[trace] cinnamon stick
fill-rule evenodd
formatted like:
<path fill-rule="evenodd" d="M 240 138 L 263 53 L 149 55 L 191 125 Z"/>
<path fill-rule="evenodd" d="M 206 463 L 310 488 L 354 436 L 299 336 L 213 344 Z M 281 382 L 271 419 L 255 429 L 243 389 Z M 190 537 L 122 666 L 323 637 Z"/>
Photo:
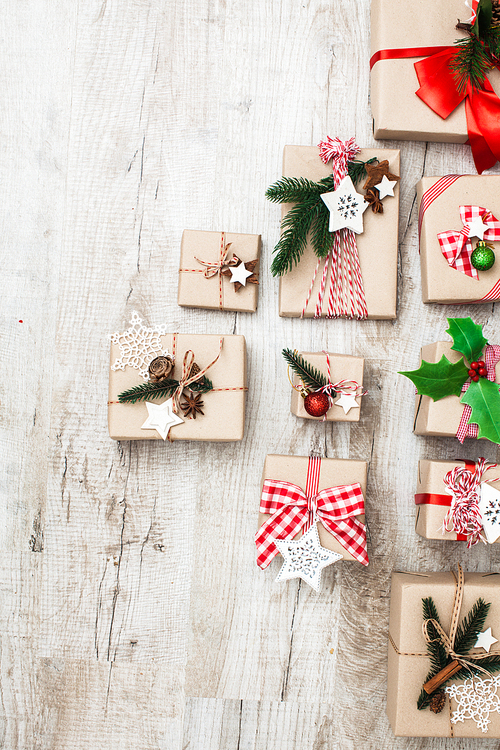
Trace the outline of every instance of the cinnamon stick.
<path fill-rule="evenodd" d="M 461 669 L 461 665 L 457 660 L 453 660 L 427 682 L 423 685 L 423 689 L 430 695 L 439 687 Z"/>

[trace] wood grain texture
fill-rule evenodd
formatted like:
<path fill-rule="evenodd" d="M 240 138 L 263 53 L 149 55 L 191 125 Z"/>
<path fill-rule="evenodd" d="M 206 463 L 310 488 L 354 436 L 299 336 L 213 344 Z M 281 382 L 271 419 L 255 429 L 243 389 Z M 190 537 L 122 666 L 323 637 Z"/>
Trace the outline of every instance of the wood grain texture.
<path fill-rule="evenodd" d="M 447 569 L 463 558 L 471 571 L 497 569 L 500 550 L 478 546 L 466 554 L 462 544 L 423 540 L 415 534 L 413 498 L 418 458 L 499 457 L 495 446 L 470 442 L 462 449 L 446 438 L 415 438 L 412 429 L 412 387 L 396 371 L 416 365 L 421 345 L 443 337 L 447 315 L 457 315 L 457 308 L 421 305 L 414 184 L 424 175 L 474 171 L 470 154 L 463 146 L 372 140 L 369 101 L 369 0 L 312 0 L 298 5 L 288 0 L 67 0 L 8 0 L 3 10 L 2 141 L 2 338 L 4 371 L 0 398 L 4 479 L 1 485 L 0 622 L 0 748 L 7 750 L 124 750 L 352 750 L 359 748 L 445 750 L 451 743 L 437 739 L 394 739 L 385 716 L 386 642 L 391 570 Z M 265 188 L 281 175 L 282 148 L 286 143 L 313 145 L 326 135 L 355 136 L 360 145 L 402 148 L 398 319 L 366 322 L 278 319 L 278 282 L 266 272 L 279 232 L 279 209 L 264 199 Z M 246 335 L 249 365 L 246 434 L 241 444 L 111 442 L 105 426 L 110 332 L 126 327 L 135 308 L 149 324 L 165 322 L 172 331 Z M 256 569 L 254 546 L 262 467 L 266 453 L 306 455 L 312 450 L 323 456 L 369 460 L 367 503 L 371 563 L 368 569 L 345 563 L 327 568 L 319 596 L 299 581 L 274 585 L 278 561 L 265 572 Z M 176 303 L 180 239 L 184 228 L 261 233 L 263 242 L 258 312 L 253 315 L 179 308 Z M 280 351 L 287 346 L 306 351 L 330 350 L 365 357 L 366 396 L 359 424 L 305 422 L 289 414 L 290 392 Z M 492 341 L 499 335 L 495 304 L 458 309 L 482 324 Z M 475 749 L 500 747 L 499 741 L 478 740 Z"/>

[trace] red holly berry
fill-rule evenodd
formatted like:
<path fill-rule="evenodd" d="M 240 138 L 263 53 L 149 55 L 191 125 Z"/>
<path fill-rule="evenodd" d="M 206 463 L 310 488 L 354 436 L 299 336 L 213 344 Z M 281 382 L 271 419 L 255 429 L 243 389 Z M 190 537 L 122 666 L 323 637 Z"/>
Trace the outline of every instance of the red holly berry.
<path fill-rule="evenodd" d="M 485 362 L 481 360 L 482 361 L 478 361 L 478 368 L 485 368 Z"/>
<path fill-rule="evenodd" d="M 470 366 L 472 370 L 478 370 L 480 366 L 480 363 L 475 361 L 473 362 L 472 362 Z"/>
<path fill-rule="evenodd" d="M 304 400 L 304 408 L 309 415 L 315 417 L 321 417 L 329 410 L 329 402 L 327 394 L 323 392 L 314 392 L 308 394 Z"/>
<path fill-rule="evenodd" d="M 475 369 L 471 369 L 468 371 L 468 375 L 472 378 L 476 375 L 476 371 Z"/>
<path fill-rule="evenodd" d="M 479 375 L 475 375 L 475 376 L 471 378 L 474 382 L 478 382 L 479 378 Z"/>
<path fill-rule="evenodd" d="M 484 377 L 488 376 L 487 375 L 487 369 L 483 367 L 480 367 L 477 372 L 479 376 Z"/>

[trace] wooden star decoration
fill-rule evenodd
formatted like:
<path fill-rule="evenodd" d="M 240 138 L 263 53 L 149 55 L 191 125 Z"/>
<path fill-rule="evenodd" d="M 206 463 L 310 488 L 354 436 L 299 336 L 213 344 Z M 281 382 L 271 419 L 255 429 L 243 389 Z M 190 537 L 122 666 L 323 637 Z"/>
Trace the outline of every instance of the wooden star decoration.
<path fill-rule="evenodd" d="M 244 263 L 245 270 L 252 272 L 246 279 L 246 283 L 258 284 L 258 273 L 255 273 L 254 269 L 258 263 L 258 259 L 257 259 Z M 238 281 L 234 281 L 234 288 L 236 292 L 245 285 Z M 233 275 L 230 269 L 222 271 L 222 275 L 231 278 Z M 241 263 L 241 262 L 238 258 L 238 262 L 235 267 L 237 268 Z"/>
<path fill-rule="evenodd" d="M 201 414 L 203 417 L 204 413 L 202 410 L 204 406 L 204 402 L 201 400 L 202 396 L 201 394 L 183 394 L 185 401 L 182 403 L 180 405 L 185 417 L 191 417 L 195 419 L 197 414 Z"/>
<path fill-rule="evenodd" d="M 384 176 L 389 180 L 399 181 L 400 177 L 389 172 L 389 160 L 384 160 L 376 164 L 366 164 L 365 166 L 367 174 L 367 179 L 363 185 L 363 189 L 368 189 L 373 188 L 382 181 Z"/>

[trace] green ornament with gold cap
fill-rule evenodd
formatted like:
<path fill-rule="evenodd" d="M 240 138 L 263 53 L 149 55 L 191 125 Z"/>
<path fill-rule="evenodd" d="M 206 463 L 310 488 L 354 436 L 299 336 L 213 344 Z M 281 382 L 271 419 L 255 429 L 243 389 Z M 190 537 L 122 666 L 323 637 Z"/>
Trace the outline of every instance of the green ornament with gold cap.
<path fill-rule="evenodd" d="M 481 240 L 477 244 L 471 256 L 471 263 L 474 268 L 479 271 L 486 271 L 490 269 L 495 262 L 495 254 L 491 245 Z"/>

